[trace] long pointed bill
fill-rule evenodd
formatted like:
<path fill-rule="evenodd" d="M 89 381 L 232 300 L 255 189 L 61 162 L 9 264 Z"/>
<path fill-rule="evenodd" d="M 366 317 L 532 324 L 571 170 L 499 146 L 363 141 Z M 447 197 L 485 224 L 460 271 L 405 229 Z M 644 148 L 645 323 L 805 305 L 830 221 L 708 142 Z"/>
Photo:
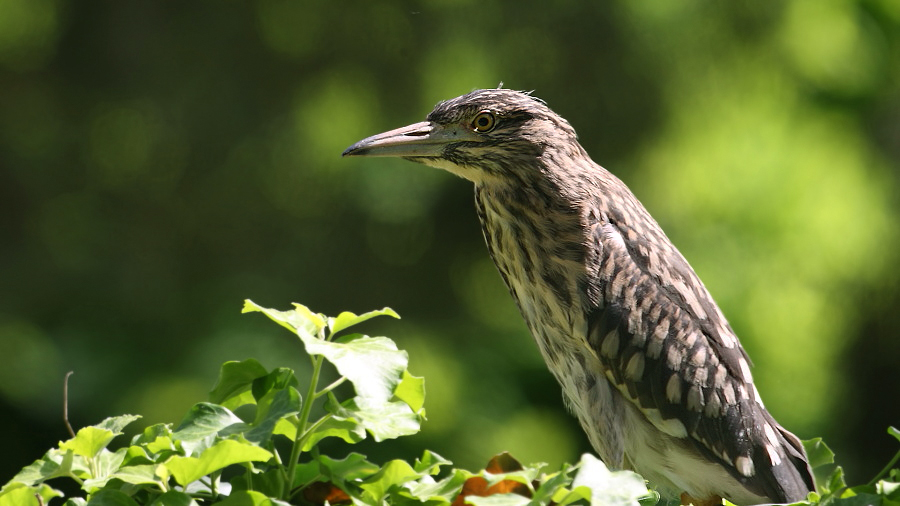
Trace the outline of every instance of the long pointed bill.
<path fill-rule="evenodd" d="M 341 156 L 418 157 L 441 157 L 444 148 L 449 142 L 461 140 L 459 132 L 426 121 L 417 123 L 372 136 L 362 140 L 349 147 L 343 152 Z"/>

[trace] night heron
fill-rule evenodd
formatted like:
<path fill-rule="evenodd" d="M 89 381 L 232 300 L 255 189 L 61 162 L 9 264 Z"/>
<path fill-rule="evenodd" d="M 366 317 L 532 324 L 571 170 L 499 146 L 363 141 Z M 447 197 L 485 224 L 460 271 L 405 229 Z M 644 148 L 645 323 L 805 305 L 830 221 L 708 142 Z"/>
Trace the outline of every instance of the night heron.
<path fill-rule="evenodd" d="M 562 387 L 566 400 L 600 457 L 610 467 L 636 470 L 660 491 L 700 505 L 720 502 L 723 497 L 737 504 L 803 501 L 815 485 L 799 438 L 780 426 L 765 408 L 752 379 L 749 360 L 730 325 L 692 268 L 624 183 L 590 159 L 569 123 L 529 94 L 500 88 L 476 91 L 438 104 L 424 121 L 367 138 L 346 149 L 344 156 L 397 156 L 448 171 L 474 183 L 476 207 L 490 254 L 523 316 L 549 368 Z"/>

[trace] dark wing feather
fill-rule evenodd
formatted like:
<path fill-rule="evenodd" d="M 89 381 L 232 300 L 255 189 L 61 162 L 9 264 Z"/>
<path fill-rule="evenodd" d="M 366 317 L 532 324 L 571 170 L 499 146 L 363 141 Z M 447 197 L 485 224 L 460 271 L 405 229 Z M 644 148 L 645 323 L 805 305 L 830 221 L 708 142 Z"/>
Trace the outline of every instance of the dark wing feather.
<path fill-rule="evenodd" d="M 678 420 L 684 428 L 684 434 L 670 434 L 691 438 L 700 452 L 717 461 L 750 490 L 782 502 L 805 498 L 806 491 L 813 489 L 812 478 L 797 439 L 777 424 L 758 400 L 749 370 L 749 359 L 724 317 L 693 270 L 644 209 L 623 185 L 617 201 L 605 203 L 606 212 L 590 217 L 591 245 L 598 254 L 593 285 L 599 299 L 589 318 L 589 341 L 606 369 L 607 377 L 652 420 Z M 672 430 L 672 424 L 659 424 L 661 430 Z"/>

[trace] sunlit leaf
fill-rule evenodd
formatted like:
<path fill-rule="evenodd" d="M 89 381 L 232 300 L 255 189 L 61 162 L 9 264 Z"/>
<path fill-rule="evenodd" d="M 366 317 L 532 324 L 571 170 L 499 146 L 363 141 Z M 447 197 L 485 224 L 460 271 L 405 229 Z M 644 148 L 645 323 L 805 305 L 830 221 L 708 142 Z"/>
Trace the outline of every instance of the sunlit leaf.
<path fill-rule="evenodd" d="M 589 454 L 584 454 L 581 459 L 578 471 L 572 483 L 572 488 L 585 487 L 591 489 L 591 504 L 599 504 L 617 506 L 639 506 L 641 498 L 645 497 L 649 494 L 644 479 L 632 471 L 610 471 L 600 460 Z"/>
<path fill-rule="evenodd" d="M 91 496 L 88 506 L 138 506 L 138 503 L 128 495 L 116 489 L 102 489 Z"/>
<path fill-rule="evenodd" d="M 418 472 L 423 474 L 435 475 L 439 473 L 441 466 L 452 465 L 452 462 L 429 450 L 425 450 L 422 457 L 414 462 L 414 469 Z"/>
<path fill-rule="evenodd" d="M 376 441 L 380 441 L 417 433 L 420 429 L 420 419 L 418 415 L 412 412 L 408 405 L 403 402 L 373 402 L 357 397 L 351 400 L 346 401 L 336 408 L 332 404 L 326 405 L 326 409 L 335 409 L 335 414 L 342 418 L 347 418 L 355 420 L 371 434 Z"/>
<path fill-rule="evenodd" d="M 251 358 L 240 362 L 234 361 L 225 362 L 221 367 L 217 381 L 209 396 L 209 401 L 213 403 L 223 405 L 232 409 L 253 401 L 252 395 L 248 398 L 245 394 L 250 391 L 254 381 L 258 378 L 266 376 L 269 372 L 255 359 Z"/>
<path fill-rule="evenodd" d="M 108 418 L 96 425 L 84 427 L 79 430 L 74 438 L 60 443 L 60 449 L 65 450 L 71 450 L 77 455 L 83 456 L 87 458 L 92 458 L 104 448 L 118 435 L 120 435 L 123 428 L 141 417 L 136 415 L 123 415 Z"/>
<path fill-rule="evenodd" d="M 229 410 L 221 406 L 209 403 L 197 403 L 189 411 L 173 434 L 173 438 L 178 439 L 188 456 L 207 446 L 211 438 L 217 435 L 221 430 L 234 424 L 242 424 L 242 420 L 235 415 Z"/>
<path fill-rule="evenodd" d="M 311 432 L 302 449 L 304 451 L 308 451 L 314 447 L 319 441 L 327 437 L 336 437 L 352 444 L 360 441 L 365 438 L 365 428 L 356 421 L 335 417 L 331 417 Z"/>
<path fill-rule="evenodd" d="M 4 486 L 0 495 L 0 506 L 39 506 L 38 500 L 36 494 L 40 496 L 43 501 L 43 504 L 47 504 L 53 498 L 58 497 L 62 497 L 62 493 L 52 488 L 45 484 L 41 484 L 34 487 L 26 485 L 22 483 L 11 482 Z"/>
<path fill-rule="evenodd" d="M 423 409 L 425 394 L 424 378 L 411 375 L 408 371 L 404 370 L 401 379 L 394 392 L 394 396 L 398 399 L 408 404 L 413 411 L 418 413 Z"/>
<path fill-rule="evenodd" d="M 198 503 L 188 494 L 184 492 L 176 490 L 171 490 L 157 497 L 149 506 L 198 506 Z"/>
<path fill-rule="evenodd" d="M 388 401 L 392 396 L 408 363 L 407 352 L 397 349 L 394 342 L 385 337 L 372 337 L 356 334 L 345 336 L 334 342 L 324 341 L 299 333 L 308 354 L 313 355 L 322 355 L 334 365 L 340 374 L 350 380 L 359 396 L 370 399 L 374 402 Z"/>
<path fill-rule="evenodd" d="M 262 307 L 249 300 L 246 300 L 242 311 L 243 313 L 254 312 L 261 312 L 277 323 L 294 332 L 298 332 L 302 331 L 314 336 L 321 329 L 325 327 L 326 322 L 322 316 L 311 311 L 307 307 L 300 304 L 294 304 L 295 309 L 290 311 L 280 311 Z"/>
<path fill-rule="evenodd" d="M 215 502 L 216 506 L 291 506 L 286 502 L 277 499 L 271 498 L 257 491 L 239 491 L 233 493 L 223 501 Z"/>
<path fill-rule="evenodd" d="M 94 465 L 91 467 L 97 472 L 91 479 L 85 480 L 82 486 L 83 490 L 91 491 L 104 486 L 113 476 L 119 469 L 124 459 L 128 448 L 122 448 L 115 452 L 111 452 L 104 448 L 93 458 Z"/>
<path fill-rule="evenodd" d="M 399 319 L 400 317 L 397 313 L 390 308 L 386 307 L 380 310 L 375 310 L 359 315 L 349 312 L 342 312 L 337 317 L 329 319 L 329 327 L 332 334 L 336 334 L 348 328 L 378 316 L 390 316 Z"/>
<path fill-rule="evenodd" d="M 317 457 L 319 471 L 326 479 L 340 484 L 346 481 L 362 480 L 370 477 L 380 470 L 379 466 L 367 460 L 365 456 L 354 452 L 341 459 L 333 459 L 327 456 L 323 455 Z"/>
<path fill-rule="evenodd" d="M 359 485 L 364 491 L 364 495 L 374 504 L 379 503 L 388 493 L 393 488 L 419 478 L 423 475 L 417 472 L 406 462 L 402 460 L 392 460 L 385 464 L 377 473 L 365 480 L 365 482 Z"/>
<path fill-rule="evenodd" d="M 178 483 L 184 486 L 210 473 L 234 464 L 255 461 L 268 461 L 273 455 L 269 451 L 247 442 L 241 442 L 229 439 L 220 441 L 206 450 L 198 457 L 173 457 L 165 463 L 165 467 L 169 470 Z"/>

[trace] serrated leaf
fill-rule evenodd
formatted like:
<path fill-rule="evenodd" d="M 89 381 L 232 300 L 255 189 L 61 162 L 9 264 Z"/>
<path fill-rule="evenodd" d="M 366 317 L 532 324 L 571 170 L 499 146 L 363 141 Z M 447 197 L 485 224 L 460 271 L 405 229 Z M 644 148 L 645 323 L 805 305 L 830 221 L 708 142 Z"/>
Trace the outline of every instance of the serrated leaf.
<path fill-rule="evenodd" d="M 486 496 L 482 496 L 470 495 L 465 497 L 465 503 L 475 506 L 524 506 L 530 503 L 531 499 L 521 495 L 509 493 L 503 493 L 501 494 L 494 494 Z"/>
<path fill-rule="evenodd" d="M 425 393 L 424 378 L 411 375 L 407 370 L 403 370 L 401 380 L 394 392 L 394 397 L 408 404 L 415 413 L 420 413 L 424 406 Z"/>
<path fill-rule="evenodd" d="M 378 316 L 390 316 L 399 320 L 400 316 L 390 308 L 386 307 L 385 308 L 368 312 L 361 315 L 356 315 L 350 312 L 342 312 L 337 317 L 329 319 L 328 324 L 330 331 L 332 335 L 336 334 L 348 328 Z"/>
<path fill-rule="evenodd" d="M 317 427 L 309 434 L 301 450 L 305 452 L 311 450 L 319 441 L 327 437 L 336 437 L 341 439 L 348 443 L 357 443 L 365 438 L 365 429 L 357 422 L 353 420 L 337 417 L 331 417 Z"/>
<path fill-rule="evenodd" d="M 75 457 L 74 453 L 70 450 L 64 451 L 57 449 L 51 449 L 40 459 L 25 467 L 16 474 L 11 481 L 21 483 L 28 485 L 35 485 L 42 482 L 56 477 L 65 476 L 71 471 Z M 78 459 L 84 459 L 79 456 Z"/>
<path fill-rule="evenodd" d="M 169 438 L 172 434 L 171 424 L 155 424 L 145 428 L 141 433 L 134 436 L 131 441 L 131 445 L 148 445 L 155 441 L 161 437 Z M 156 452 L 156 450 L 151 449 L 150 451 Z"/>
<path fill-rule="evenodd" d="M 257 461 L 266 461 L 273 457 L 271 452 L 247 442 L 241 442 L 231 439 L 220 441 L 206 450 L 198 457 L 184 457 L 174 456 L 164 465 L 180 485 L 185 486 L 208 474 L 233 464 Z"/>
<path fill-rule="evenodd" d="M 630 471 L 610 471 L 600 460 L 589 454 L 584 454 L 580 462 L 578 471 L 572 483 L 573 490 L 579 487 L 588 487 L 591 491 L 591 504 L 600 504 L 614 506 L 639 506 L 640 499 L 647 496 L 649 492 L 643 479 L 638 475 Z"/>
<path fill-rule="evenodd" d="M 807 455 L 810 466 L 812 469 L 834 463 L 834 453 L 824 442 L 821 437 L 802 441 L 802 443 Z"/>
<path fill-rule="evenodd" d="M 92 495 L 90 499 L 87 503 L 87 506 L 138 506 L 138 503 L 128 495 L 116 489 L 103 489 Z"/>
<path fill-rule="evenodd" d="M 377 442 L 417 433 L 420 429 L 420 419 L 418 415 L 412 412 L 409 406 L 403 402 L 372 402 L 358 397 L 354 398 L 341 404 L 336 413 L 339 417 L 353 419 L 368 431 Z M 326 405 L 326 409 L 332 409 L 331 405 Z"/>
<path fill-rule="evenodd" d="M 107 418 L 95 426 L 98 428 L 109 430 L 117 434 L 121 434 L 124 428 L 128 425 L 142 418 L 140 415 L 127 415 L 127 414 Z"/>
<path fill-rule="evenodd" d="M 257 378 L 252 383 L 252 393 L 254 398 L 258 400 L 275 391 L 291 388 L 298 388 L 299 384 L 293 370 L 283 367 L 275 369 L 267 374 Z"/>
<path fill-rule="evenodd" d="M 419 473 L 431 475 L 437 475 L 440 471 L 440 467 L 446 465 L 452 465 L 452 462 L 435 453 L 428 450 L 424 450 L 422 458 L 416 460 L 414 464 L 414 469 Z"/>
<path fill-rule="evenodd" d="M 295 309 L 290 311 L 280 311 L 260 306 L 247 299 L 242 310 L 243 313 L 254 312 L 261 312 L 277 323 L 294 332 L 303 331 L 312 335 L 316 335 L 320 329 L 324 328 L 326 324 L 325 320 L 321 315 L 314 313 L 305 306 L 294 303 Z"/>
<path fill-rule="evenodd" d="M 300 413 L 300 394 L 292 387 L 287 389 L 274 391 L 260 399 L 257 410 L 257 419 L 252 424 L 236 423 L 220 431 L 220 435 L 224 436 L 234 434 L 241 434 L 248 440 L 263 446 L 268 444 L 279 420 Z"/>
<path fill-rule="evenodd" d="M 10 481 L 0 492 L 0 506 L 38 506 L 39 504 L 36 495 L 39 495 L 43 501 L 43 504 L 47 504 L 53 498 L 58 497 L 62 497 L 62 493 L 45 484 L 41 484 L 33 487 L 21 483 L 17 483 Z"/>
<path fill-rule="evenodd" d="M 364 481 L 360 486 L 369 500 L 367 502 L 371 504 L 378 504 L 388 493 L 393 488 L 418 479 L 423 475 L 417 472 L 406 462 L 402 460 L 393 460 L 388 462 L 375 474 Z"/>
<path fill-rule="evenodd" d="M 250 392 L 255 379 L 266 376 L 269 372 L 255 359 L 251 358 L 240 362 L 234 361 L 225 362 L 220 369 L 219 376 L 209 396 L 209 401 L 215 404 L 226 405 L 232 409 L 256 400 L 250 395 L 249 399 L 246 394 Z"/>
<path fill-rule="evenodd" d="M 216 506 L 290 506 L 289 503 L 279 500 L 270 498 L 256 491 L 239 491 L 232 494 L 224 500 L 216 503 Z"/>
<path fill-rule="evenodd" d="M 142 485 L 147 484 L 154 485 L 163 490 L 163 481 L 161 477 L 157 475 L 157 470 L 163 465 L 159 464 L 146 464 L 142 465 L 123 466 L 111 476 L 124 482 L 136 485 Z"/>
<path fill-rule="evenodd" d="M 464 483 L 474 475 L 467 471 L 459 469 L 453 469 L 451 474 L 438 482 L 434 482 L 429 475 L 416 482 L 406 485 L 405 490 L 400 491 L 400 495 L 404 495 L 424 503 L 435 503 L 449 505 L 458 495 Z"/>
<path fill-rule="evenodd" d="M 385 337 L 372 337 L 356 334 L 345 336 L 337 341 L 331 342 L 318 339 L 310 335 L 306 335 L 298 333 L 306 348 L 307 354 L 323 356 L 335 366 L 340 374 L 352 382 L 358 396 L 377 402 L 386 402 L 391 398 L 408 363 L 408 357 L 406 351 L 398 350 L 394 342 Z"/>
<path fill-rule="evenodd" d="M 571 480 L 568 474 L 570 469 L 569 464 L 564 464 L 563 468 L 558 472 L 543 477 L 540 483 L 534 493 L 532 501 L 536 504 L 549 504 L 553 501 L 558 503 L 564 499 L 569 491 L 565 488 L 570 484 Z"/>
<path fill-rule="evenodd" d="M 198 506 L 198 503 L 188 494 L 184 492 L 175 490 L 171 490 L 156 498 L 149 506 Z"/>
<path fill-rule="evenodd" d="M 365 456 L 358 453 L 352 452 L 343 459 L 333 459 L 325 455 L 321 455 L 316 458 L 319 466 L 319 471 L 326 480 L 341 484 L 347 481 L 351 481 L 367 479 L 377 473 L 381 468 L 377 465 L 367 460 Z"/>
<path fill-rule="evenodd" d="M 172 436 L 174 440 L 179 440 L 182 447 L 189 456 L 205 447 L 220 431 L 234 424 L 243 424 L 242 420 L 229 410 L 219 405 L 208 403 L 199 403 L 194 405 L 183 419 Z"/>
<path fill-rule="evenodd" d="M 96 470 L 96 474 L 82 484 L 82 489 L 92 493 L 96 490 L 106 485 L 116 471 L 120 468 L 121 464 L 124 460 L 128 448 L 122 448 L 115 452 L 111 452 L 104 448 L 94 457 L 93 461 L 94 465 L 91 467 Z"/>
<path fill-rule="evenodd" d="M 141 417 L 133 414 L 107 418 L 97 425 L 84 427 L 79 430 L 74 438 L 60 443 L 60 450 L 72 450 L 75 454 L 91 459 L 103 449 L 117 436 L 121 434 L 124 427 Z"/>

